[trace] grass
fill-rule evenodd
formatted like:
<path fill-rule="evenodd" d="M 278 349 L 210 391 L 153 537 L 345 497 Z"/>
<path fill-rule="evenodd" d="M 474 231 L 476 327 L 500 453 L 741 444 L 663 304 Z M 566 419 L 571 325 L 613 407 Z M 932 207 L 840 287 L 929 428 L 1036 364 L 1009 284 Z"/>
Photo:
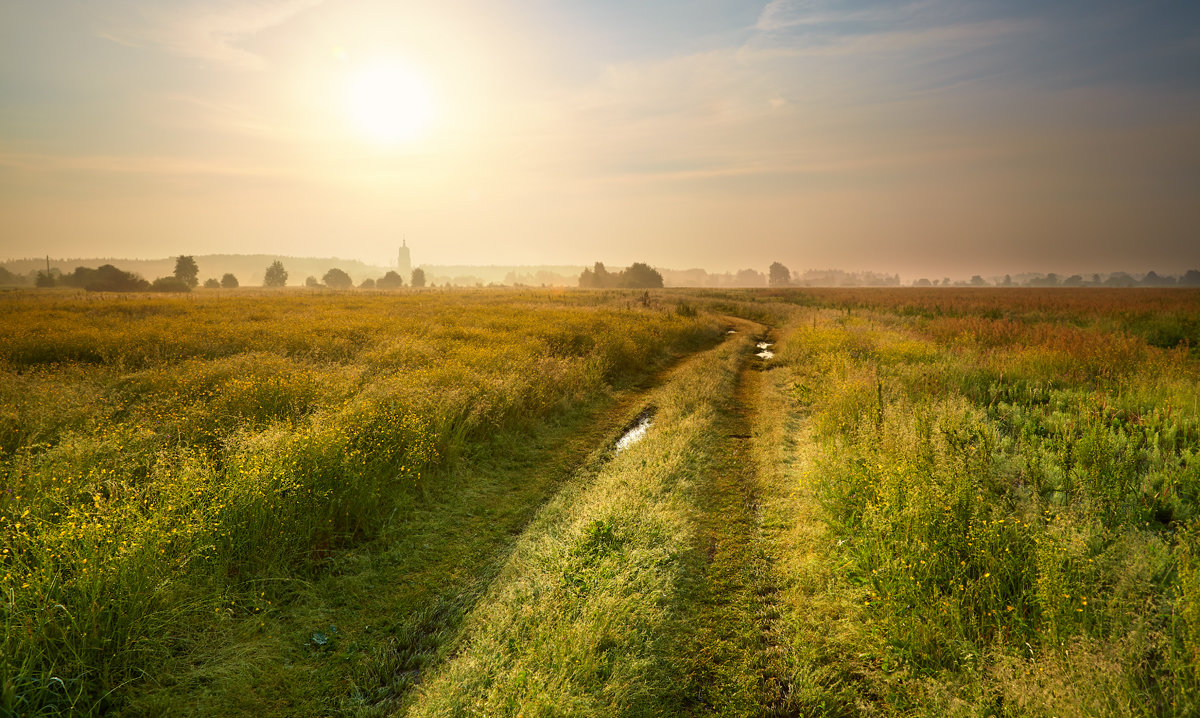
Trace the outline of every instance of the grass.
<path fill-rule="evenodd" d="M 527 294 L 491 292 L 456 295 L 251 295 L 204 302 L 130 296 L 99 302 L 56 295 L 6 294 L 0 357 L 4 374 L 0 436 L 4 437 L 0 507 L 0 589 L 5 597 L 0 705 L 10 712 L 96 712 L 121 703 L 131 687 L 146 683 L 149 667 L 184 651 L 200 629 L 237 617 L 258 616 L 289 596 L 289 581 L 311 580 L 340 549 L 375 535 L 392 515 L 430 496 L 458 457 L 497 432 L 526 432 L 652 372 L 662 361 L 716 339 L 713 321 L 660 310 L 628 309 L 590 294 L 560 302 Z"/>
<path fill-rule="evenodd" d="M 825 525 L 796 544 L 802 548 L 820 542 L 838 571 L 792 565 L 796 612 L 807 602 L 825 605 L 836 631 L 821 631 L 794 612 L 795 672 L 812 676 L 829 715 L 857 712 L 1016 715 L 1189 715 L 1198 710 L 1193 624 L 1195 563 L 1197 390 L 1195 361 L 1186 349 L 1166 350 L 1150 345 L 1137 334 L 1137 316 L 1121 331 L 1101 311 L 1066 323 L 1061 316 L 988 317 L 978 308 L 935 318 L 873 309 L 854 313 L 818 311 L 796 324 L 780 353 L 803 449 L 796 449 L 798 505 Z"/>
<path fill-rule="evenodd" d="M 609 397 L 597 397 L 583 409 L 523 435 L 501 434 L 471 448 L 453 468 L 448 469 L 428 496 L 393 514 L 375 539 L 330 556 L 321 574 L 305 581 L 292 581 L 291 596 L 268 615 L 226 619 L 197 641 L 198 649 L 168 667 L 122 708 L 125 715 L 314 715 L 349 711 L 406 694 L 424 671 L 442 659 L 448 640 L 490 582 L 534 512 L 589 456 L 591 450 L 614 435 L 642 392 L 635 388 L 618 393 L 615 406 Z M 316 634 L 325 635 L 325 643 L 313 642 Z"/>
<path fill-rule="evenodd" d="M 617 455 L 602 452 L 541 510 L 486 595 L 471 613 L 450 659 L 414 693 L 411 704 L 398 705 L 412 715 L 480 714 L 495 715 L 659 715 L 726 701 L 731 712 L 758 699 L 757 695 L 734 698 L 726 690 L 711 691 L 712 660 L 695 650 L 691 626 L 708 585 L 702 576 L 709 563 L 707 535 L 697 522 L 711 510 L 711 481 L 726 467 L 727 417 L 723 415 L 751 346 L 749 335 L 745 334 L 687 362 L 646 398 L 658 409 L 646 438 Z M 720 649 L 734 662 L 740 662 L 739 637 L 725 636 L 733 650 Z M 739 667 L 724 675 L 730 689 L 747 682 Z M 754 635 L 756 625 L 739 629 Z"/>
<path fill-rule="evenodd" d="M 669 291 L 665 292 L 239 293 L 191 300 L 7 293 L 0 341 L 0 525 L 4 634 L 0 713 L 166 715 L 1192 715 L 1200 712 L 1200 396 L 1195 340 L 1200 293 L 1186 290 L 866 290 Z M 641 441 L 615 452 L 619 429 L 648 414 L 654 423 Z M 754 341 L 768 331 L 777 343 L 773 361 L 753 359 Z"/>

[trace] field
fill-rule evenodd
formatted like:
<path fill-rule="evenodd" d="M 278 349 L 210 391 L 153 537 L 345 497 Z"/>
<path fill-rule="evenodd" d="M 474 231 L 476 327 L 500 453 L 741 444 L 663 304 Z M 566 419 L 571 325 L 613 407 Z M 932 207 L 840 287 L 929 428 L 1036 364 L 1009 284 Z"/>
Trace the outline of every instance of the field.
<path fill-rule="evenodd" d="M 1200 708 L 1200 293 L 1189 290 L 889 290 L 602 292 L 199 292 L 191 299 L 20 292 L 0 294 L 0 587 L 3 597 L 0 715 L 1195 715 Z M 616 439 L 642 416 L 652 421 L 644 439 L 617 452 Z"/>

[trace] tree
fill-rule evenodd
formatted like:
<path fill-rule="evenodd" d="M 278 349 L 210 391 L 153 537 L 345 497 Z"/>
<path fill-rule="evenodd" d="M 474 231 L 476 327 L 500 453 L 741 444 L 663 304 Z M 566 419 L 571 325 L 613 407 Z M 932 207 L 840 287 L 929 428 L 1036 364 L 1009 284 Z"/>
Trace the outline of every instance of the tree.
<path fill-rule="evenodd" d="M 762 273 L 748 268 L 737 271 L 734 280 L 736 286 L 747 287 L 759 287 L 766 286 L 766 278 Z"/>
<path fill-rule="evenodd" d="M 56 282 L 55 277 L 47 271 L 39 270 L 37 273 L 35 281 L 35 286 L 39 288 L 47 288 L 55 286 Z"/>
<path fill-rule="evenodd" d="M 594 286 L 600 288 L 617 286 L 618 278 L 609 273 L 602 262 L 595 262 L 593 270 L 595 278 L 595 282 Z"/>
<path fill-rule="evenodd" d="M 203 284 L 204 288 L 209 289 L 216 289 L 221 287 L 220 283 L 217 279 L 213 278 L 207 278 Z"/>
<path fill-rule="evenodd" d="M 22 285 L 26 283 L 26 279 L 25 276 L 16 274 L 4 267 L 0 267 L 0 285 Z"/>
<path fill-rule="evenodd" d="M 359 286 L 360 289 L 375 289 L 377 284 L 375 279 L 371 278 L 367 278 L 362 281 Z"/>
<path fill-rule="evenodd" d="M 426 283 L 426 278 L 424 270 L 418 267 L 412 270 L 410 283 L 412 287 L 417 288 L 424 287 Z"/>
<path fill-rule="evenodd" d="M 174 271 L 174 277 L 186 283 L 189 288 L 194 288 L 199 284 L 198 275 L 198 268 L 197 264 L 192 256 L 180 255 L 177 259 L 176 265 Z"/>
<path fill-rule="evenodd" d="M 1152 270 L 1144 277 L 1141 283 L 1146 286 L 1153 286 L 1157 287 L 1166 286 L 1172 286 L 1176 283 L 1174 277 L 1168 276 L 1161 276 Z"/>
<path fill-rule="evenodd" d="M 404 286 L 404 281 L 401 275 L 394 271 L 388 271 L 385 275 L 376 282 L 376 288 L 381 289 L 396 289 Z"/>
<path fill-rule="evenodd" d="M 282 287 L 286 285 L 288 274 L 281 261 L 275 260 L 267 269 L 264 276 L 263 287 Z"/>
<path fill-rule="evenodd" d="M 987 282 L 979 275 L 973 275 L 970 281 L 971 286 L 978 287 L 982 287 L 987 285 Z"/>
<path fill-rule="evenodd" d="M 336 267 L 328 270 L 322 278 L 322 282 L 328 287 L 335 289 L 347 289 L 353 287 L 353 283 L 351 277 L 344 271 Z"/>
<path fill-rule="evenodd" d="M 1180 280 L 1180 285 L 1193 286 L 1200 286 L 1200 270 L 1190 269 L 1183 276 Z"/>
<path fill-rule="evenodd" d="M 605 288 L 618 286 L 620 282 L 620 275 L 609 273 L 602 262 L 595 262 L 593 269 L 585 269 L 581 274 L 579 280 L 579 286 L 582 288 Z"/>
<path fill-rule="evenodd" d="M 305 279 L 304 286 L 311 288 L 320 288 L 321 284 L 319 280 L 314 276 L 310 276 Z"/>
<path fill-rule="evenodd" d="M 786 266 L 779 262 L 773 262 L 769 268 L 769 285 L 773 287 L 780 287 L 789 286 L 791 275 L 789 270 Z"/>
<path fill-rule="evenodd" d="M 231 273 L 225 273 L 220 281 L 220 287 L 228 289 L 238 288 L 241 285 L 235 275 Z"/>
<path fill-rule="evenodd" d="M 621 273 L 620 282 L 621 286 L 631 288 L 662 288 L 664 284 L 662 275 L 645 263 L 635 263 Z"/>

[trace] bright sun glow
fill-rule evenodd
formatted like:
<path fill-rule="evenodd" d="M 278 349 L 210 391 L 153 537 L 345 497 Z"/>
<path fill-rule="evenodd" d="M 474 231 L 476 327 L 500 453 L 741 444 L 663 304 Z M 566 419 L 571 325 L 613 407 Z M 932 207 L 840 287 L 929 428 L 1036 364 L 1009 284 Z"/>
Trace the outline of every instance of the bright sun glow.
<path fill-rule="evenodd" d="M 351 121 L 359 132 L 371 141 L 389 146 L 414 142 L 427 132 L 434 117 L 434 106 L 429 87 L 422 77 L 410 68 L 397 64 L 378 64 L 363 69 L 351 78 L 347 94 L 347 107 Z"/>

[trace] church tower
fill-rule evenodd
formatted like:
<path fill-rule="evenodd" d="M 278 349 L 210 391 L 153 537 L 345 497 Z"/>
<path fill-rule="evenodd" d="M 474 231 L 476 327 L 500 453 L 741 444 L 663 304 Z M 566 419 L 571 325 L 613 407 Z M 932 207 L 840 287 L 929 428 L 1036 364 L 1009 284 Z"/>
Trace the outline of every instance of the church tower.
<path fill-rule="evenodd" d="M 411 275 L 412 269 L 409 247 L 408 249 L 405 239 L 404 242 L 398 253 L 397 271 L 407 284 Z"/>

